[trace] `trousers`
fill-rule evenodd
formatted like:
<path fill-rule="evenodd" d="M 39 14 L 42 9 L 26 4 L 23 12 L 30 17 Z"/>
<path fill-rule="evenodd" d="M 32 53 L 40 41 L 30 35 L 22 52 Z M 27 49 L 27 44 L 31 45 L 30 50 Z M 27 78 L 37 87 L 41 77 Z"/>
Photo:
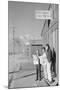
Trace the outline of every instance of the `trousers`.
<path fill-rule="evenodd" d="M 51 63 L 49 62 L 47 62 L 47 77 L 50 82 L 52 81 L 51 69 Z"/>

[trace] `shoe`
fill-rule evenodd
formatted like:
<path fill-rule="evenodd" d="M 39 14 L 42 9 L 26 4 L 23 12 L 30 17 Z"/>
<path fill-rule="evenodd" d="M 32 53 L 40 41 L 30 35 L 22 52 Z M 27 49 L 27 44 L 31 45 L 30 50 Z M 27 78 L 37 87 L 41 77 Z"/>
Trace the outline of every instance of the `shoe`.
<path fill-rule="evenodd" d="M 51 80 L 53 81 L 49 81 L 50 85 L 51 84 L 56 80 Z"/>
<path fill-rule="evenodd" d="M 39 79 L 34 80 L 37 81 Z"/>

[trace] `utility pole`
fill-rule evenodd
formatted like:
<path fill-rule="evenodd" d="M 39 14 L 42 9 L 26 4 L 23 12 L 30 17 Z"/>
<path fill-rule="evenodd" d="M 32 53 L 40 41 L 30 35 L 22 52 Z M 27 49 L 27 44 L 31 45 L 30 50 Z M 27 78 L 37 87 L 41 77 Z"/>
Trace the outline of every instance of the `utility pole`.
<path fill-rule="evenodd" d="M 13 31 L 13 53 L 15 56 L 15 27 L 14 26 L 12 27 Z"/>
<path fill-rule="evenodd" d="M 12 42 L 13 46 L 12 50 L 13 48 L 12 52 L 14 56 L 15 54 L 15 31 L 16 27 L 14 26 L 10 27 L 11 30 L 12 28 L 12 37 L 13 35 L 12 39 L 13 43 Z"/>

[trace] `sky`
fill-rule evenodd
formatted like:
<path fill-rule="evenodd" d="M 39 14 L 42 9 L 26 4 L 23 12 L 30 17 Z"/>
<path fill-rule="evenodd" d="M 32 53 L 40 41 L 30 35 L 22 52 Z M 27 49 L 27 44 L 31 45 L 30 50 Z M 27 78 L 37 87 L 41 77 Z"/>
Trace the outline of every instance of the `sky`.
<path fill-rule="evenodd" d="M 12 36 L 12 32 L 13 28 L 12 28 L 14 25 L 15 29 L 15 35 L 16 37 L 25 36 L 23 35 L 35 38 L 36 37 L 40 37 L 41 35 L 41 33 L 43 26 L 45 20 L 43 20 L 39 19 L 39 20 L 35 18 L 35 11 L 38 10 L 48 10 L 49 4 L 35 3 L 20 2 L 10 1 L 8 3 L 8 24 L 9 34 L 11 38 Z"/>

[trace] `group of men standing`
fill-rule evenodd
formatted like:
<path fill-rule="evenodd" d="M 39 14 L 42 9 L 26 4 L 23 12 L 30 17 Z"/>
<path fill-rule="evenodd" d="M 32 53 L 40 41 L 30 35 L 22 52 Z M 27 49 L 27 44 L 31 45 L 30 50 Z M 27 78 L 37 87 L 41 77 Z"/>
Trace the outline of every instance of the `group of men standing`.
<path fill-rule="evenodd" d="M 54 49 L 53 47 L 53 52 L 51 49 L 48 43 L 47 45 L 46 43 L 45 47 L 42 47 L 42 53 L 43 54 L 39 55 L 39 51 L 37 49 L 36 54 L 33 55 L 33 62 L 36 67 L 36 81 L 41 79 L 41 66 L 43 69 L 43 75 L 45 80 L 49 80 L 47 81 L 51 83 L 53 82 L 52 72 L 53 72 L 55 76 L 56 74 L 56 68 L 55 70 L 56 66 L 56 54 Z"/>

